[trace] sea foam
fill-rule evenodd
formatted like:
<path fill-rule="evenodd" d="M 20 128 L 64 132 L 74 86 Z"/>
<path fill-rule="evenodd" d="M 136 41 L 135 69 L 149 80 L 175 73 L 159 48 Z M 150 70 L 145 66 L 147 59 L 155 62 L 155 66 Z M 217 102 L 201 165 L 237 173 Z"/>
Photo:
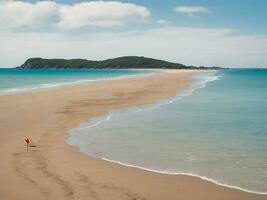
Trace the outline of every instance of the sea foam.
<path fill-rule="evenodd" d="M 193 173 L 181 172 L 172 172 L 161 170 L 156 170 L 139 166 L 126 163 L 109 159 L 102 157 L 101 159 L 105 161 L 106 161 L 124 166 L 134 168 L 143 170 L 156 173 L 170 175 L 182 175 L 196 177 L 202 179 L 202 180 L 210 182 L 220 186 L 226 187 L 231 189 L 235 189 L 246 192 L 250 193 L 257 194 L 267 195 L 267 192 L 262 192 L 245 189 L 240 187 L 228 184 L 222 183 L 213 179 L 209 178 L 205 176 L 201 176 Z"/>

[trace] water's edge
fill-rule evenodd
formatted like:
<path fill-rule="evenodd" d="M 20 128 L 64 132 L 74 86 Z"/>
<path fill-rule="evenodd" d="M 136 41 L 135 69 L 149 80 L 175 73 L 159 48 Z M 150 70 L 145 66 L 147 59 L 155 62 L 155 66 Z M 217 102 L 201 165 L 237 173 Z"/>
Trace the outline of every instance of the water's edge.
<path fill-rule="evenodd" d="M 47 83 L 37 84 L 36 86 L 24 87 L 20 87 L 8 89 L 0 91 L 0 96 L 12 95 L 14 94 L 27 93 L 44 91 L 62 88 L 72 86 L 89 84 L 94 83 L 104 82 L 108 81 L 117 80 L 129 79 L 143 77 L 158 75 L 162 73 L 162 71 L 158 70 L 152 70 L 149 72 L 144 73 L 140 74 L 126 75 L 121 75 L 117 77 L 102 78 L 90 79 L 84 79 L 73 81 L 67 82 L 63 82 Z"/>
<path fill-rule="evenodd" d="M 192 95 L 195 90 L 200 89 L 205 87 L 208 82 L 219 80 L 221 77 L 216 75 L 217 73 L 215 70 L 206 74 L 207 76 L 202 80 L 200 79 L 193 81 L 192 85 L 188 88 L 179 92 L 175 97 L 169 99 L 161 100 L 154 104 L 150 104 L 132 108 L 128 109 L 119 110 L 119 111 L 110 112 L 103 116 L 89 119 L 89 121 L 82 123 L 77 127 L 70 129 L 69 132 L 70 137 L 66 141 L 67 144 L 74 146 L 79 149 L 80 152 L 88 156 L 91 156 L 97 159 L 102 160 L 113 163 L 128 167 L 139 169 L 147 171 L 161 174 L 174 175 L 181 175 L 194 177 L 199 178 L 202 180 L 210 182 L 217 185 L 231 189 L 234 189 L 250 193 L 256 194 L 267 195 L 267 192 L 262 192 L 251 190 L 246 189 L 241 187 L 220 182 L 214 179 L 205 176 L 201 176 L 197 174 L 191 173 L 179 172 L 175 172 L 161 171 L 148 168 L 119 161 L 113 160 L 103 157 L 98 157 L 92 154 L 87 153 L 82 151 L 81 147 L 75 139 L 75 137 L 78 133 L 76 132 L 83 129 L 88 129 L 99 125 L 111 119 L 114 114 L 127 111 L 136 112 L 140 112 L 147 109 L 156 109 L 167 104 L 170 104 L 183 98 Z"/>
<path fill-rule="evenodd" d="M 181 172 L 173 173 L 175 172 L 161 171 L 155 170 L 139 166 L 135 165 L 133 165 L 112 160 L 105 158 L 101 158 L 101 160 L 107 161 L 113 163 L 128 167 L 139 169 L 151 172 L 168 175 L 180 175 L 194 177 L 199 178 L 202 180 L 210 182 L 220 186 L 232 189 L 236 189 L 242 191 L 255 194 L 267 195 L 267 192 L 261 192 L 250 190 L 245 189 L 238 186 L 231 185 L 229 184 L 221 183 L 213 179 L 209 178 L 205 176 L 201 176 L 196 174 L 190 173 Z"/>

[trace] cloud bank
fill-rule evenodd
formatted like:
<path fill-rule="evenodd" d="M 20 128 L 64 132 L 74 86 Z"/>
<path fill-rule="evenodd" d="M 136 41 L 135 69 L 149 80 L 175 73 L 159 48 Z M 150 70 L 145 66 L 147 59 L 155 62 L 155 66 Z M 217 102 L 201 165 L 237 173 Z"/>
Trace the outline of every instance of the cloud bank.
<path fill-rule="evenodd" d="M 0 1 L 0 29 L 17 28 L 24 28 L 57 27 L 64 29 L 72 29 L 84 27 L 109 27 L 120 26 L 131 23 L 143 23 L 150 19 L 151 13 L 147 8 L 143 6 L 131 3 L 124 3 L 116 1 L 97 1 L 83 2 L 70 5 L 68 4 L 60 4 L 53 1 L 42 1 L 34 3 L 19 1 Z"/>
<path fill-rule="evenodd" d="M 238 35 L 235 31 L 230 29 L 210 28 L 195 28 L 171 26 L 162 26 L 164 27 L 144 30 L 119 32 L 111 31 L 106 31 L 76 35 L 65 35 L 61 33 L 0 33 L 0 37 L 1 51 L 0 58 L 2 66 L 16 66 L 22 64 L 28 57 L 63 58 L 72 58 L 103 59 L 120 56 L 129 55 L 138 55 L 178 62 L 189 65 L 194 65 L 238 67 L 267 67 L 267 36 L 253 35 Z"/>

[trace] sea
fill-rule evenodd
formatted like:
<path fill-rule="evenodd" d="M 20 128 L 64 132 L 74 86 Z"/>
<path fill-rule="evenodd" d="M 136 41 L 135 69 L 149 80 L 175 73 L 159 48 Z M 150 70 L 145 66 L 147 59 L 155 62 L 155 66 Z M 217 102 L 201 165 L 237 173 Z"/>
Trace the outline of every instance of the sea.
<path fill-rule="evenodd" d="M 222 70 L 209 72 L 195 76 L 191 86 L 178 93 L 176 97 L 159 101 L 155 104 L 120 110 L 101 117 L 92 119 L 69 131 L 70 135 L 66 142 L 79 148 L 81 152 L 90 156 L 123 165 L 165 174 L 176 175 L 180 174 L 194 176 L 224 186 L 254 193 L 267 194 L 267 70 Z"/>
<path fill-rule="evenodd" d="M 0 68 L 0 95 L 6 95 L 25 92 L 31 92 L 35 91 L 51 89 L 60 87 L 65 86 L 104 81 L 118 79 L 132 78 L 138 76 L 145 76 L 153 74 L 160 73 L 155 71 L 135 70 L 113 70 L 109 69 L 101 70 L 84 70 L 76 69 L 78 70 L 68 69 L 60 69 L 55 70 L 51 69 L 37 69 L 39 70 L 31 69 L 16 69 Z"/>

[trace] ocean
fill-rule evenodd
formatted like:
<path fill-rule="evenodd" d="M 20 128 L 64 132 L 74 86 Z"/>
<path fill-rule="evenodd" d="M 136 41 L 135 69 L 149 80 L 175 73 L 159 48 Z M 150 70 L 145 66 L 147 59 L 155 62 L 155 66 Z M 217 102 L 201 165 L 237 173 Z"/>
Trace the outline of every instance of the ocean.
<path fill-rule="evenodd" d="M 116 79 L 131 78 L 136 76 L 140 76 L 149 75 L 152 73 L 159 73 L 157 72 L 137 70 L 81 70 L 63 69 L 59 70 L 39 69 L 38 70 L 32 69 L 0 69 L 0 95 L 5 95 L 24 92 L 35 91 L 71 85 L 86 83 Z"/>
<path fill-rule="evenodd" d="M 67 140 L 68 144 L 77 146 L 81 152 L 94 157 L 128 166 L 135 167 L 160 173 L 173 174 L 184 174 L 198 177 L 225 186 L 256 193 L 267 193 L 267 70 L 228 70 L 224 71 L 215 71 L 195 76 L 192 86 L 178 93 L 176 97 L 161 101 L 155 104 L 121 110 L 86 122 L 77 127 L 70 130 L 70 136 Z"/>

